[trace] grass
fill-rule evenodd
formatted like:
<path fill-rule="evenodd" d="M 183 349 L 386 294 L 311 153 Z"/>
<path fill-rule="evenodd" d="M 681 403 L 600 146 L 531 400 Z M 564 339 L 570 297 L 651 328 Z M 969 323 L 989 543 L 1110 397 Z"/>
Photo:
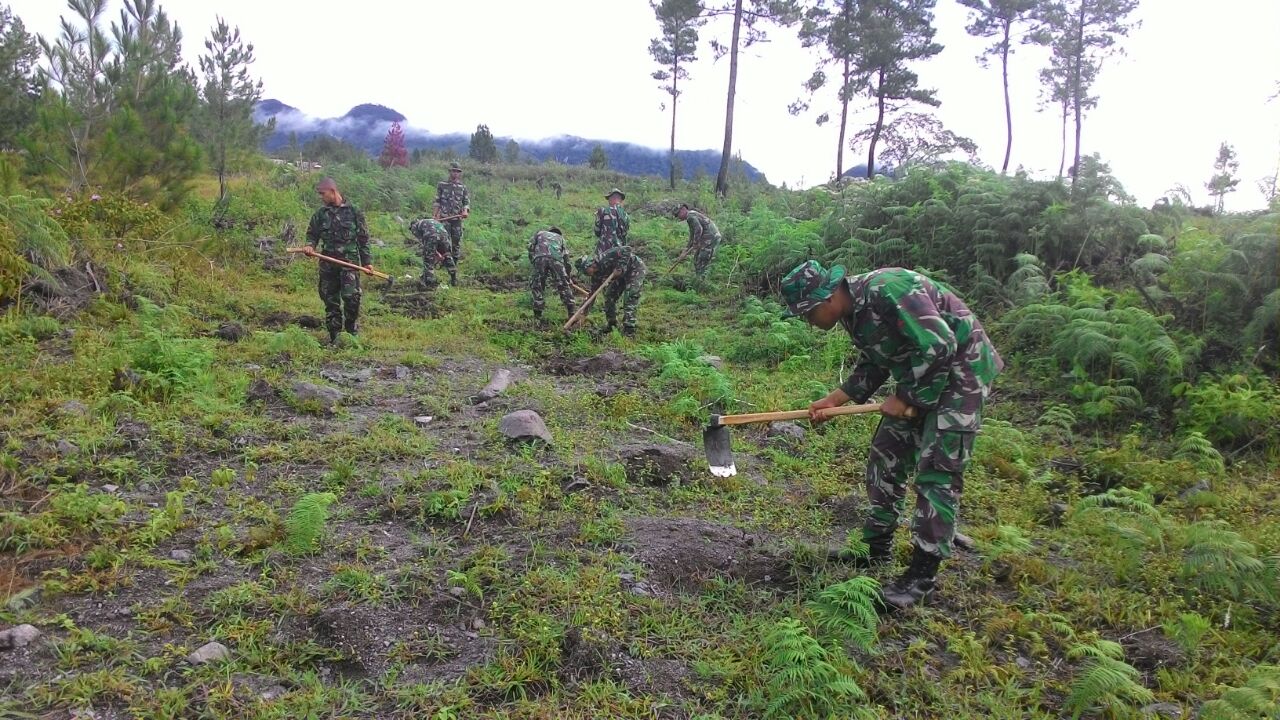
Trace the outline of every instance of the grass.
<path fill-rule="evenodd" d="M 983 553 L 962 552 L 943 570 L 943 605 L 872 626 L 865 598 L 892 569 L 867 577 L 827 563 L 809 545 L 841 544 L 862 519 L 861 477 L 874 418 L 845 418 L 814 430 L 794 449 L 773 444 L 760 429 L 734 429 L 738 478 L 701 477 L 664 487 L 629 483 L 614 451 L 619 444 L 672 438 L 694 444 L 711 402 L 748 410 L 804 406 L 847 373 L 848 340 L 773 319 L 776 306 L 743 294 L 732 243 L 724 246 L 703 295 L 680 290 L 655 275 L 683 245 L 683 225 L 639 209 L 668 196 L 653 182 L 628 187 L 636 237 L 651 265 L 636 339 L 540 331 L 530 325 L 521 244 L 539 223 L 560 222 L 575 253 L 590 247 L 589 215 L 600 191 L 581 177 L 567 184 L 563 201 L 497 174 L 473 176 L 476 213 L 468 224 L 462 278 L 485 278 L 437 293 L 438 315 L 406 313 L 393 294 L 367 285 L 362 341 L 333 350 L 319 344 L 320 332 L 270 317 L 320 314 L 312 266 L 294 260 L 277 273 L 230 249 L 211 263 L 191 252 L 103 260 L 157 295 L 149 304 L 112 294 L 58 319 L 12 314 L 0 321 L 0 438 L 0 625 L 31 622 L 46 633 L 31 656 L 0 653 L 0 717 L 91 707 L 142 718 L 206 717 L 825 717 L 829 711 L 871 717 L 1134 717 L 1145 698 L 1193 709 L 1234 689 L 1262 686 L 1254 667 L 1275 665 L 1277 504 L 1274 451 L 1241 455 L 1213 477 L 1212 492 L 1180 497 L 1214 455 L 1148 428 L 1090 435 L 1078 407 L 1039 402 L 1016 367 L 1001 384 L 1011 398 L 994 404 L 966 481 L 961 522 Z M 628 521 L 642 517 L 694 517 L 752 532 L 796 558 L 783 579 L 751 586 L 727 571 L 690 592 L 661 586 L 659 569 L 640 563 Z M 497 418 L 522 407 L 539 411 L 556 440 L 551 447 L 511 447 L 497 433 Z M 389 212 L 371 212 L 376 263 L 398 276 L 418 273 Z M 632 375 L 563 375 L 551 370 L 606 350 L 654 361 Z M 287 389 L 298 380 L 335 385 L 345 396 L 334 410 L 291 403 Z M 520 380 L 486 410 L 468 401 L 498 367 L 517 369 Z M 189 667 L 183 657 L 212 638 L 232 649 L 225 666 Z M 362 614 L 340 639 L 318 630 L 317 616 L 336 607 Z M 746 226 L 749 218 L 733 203 L 707 208 L 727 232 Z M 212 329 L 233 319 L 251 331 L 238 344 L 213 340 Z M 143 383 L 113 391 L 115 369 L 143 370 Z M 331 382 L 320 375 L 373 368 L 369 381 Z M 784 652 L 790 646 L 822 662 L 797 671 Z M 727 359 L 722 371 L 696 360 L 705 351 Z M 256 380 L 284 393 L 249 399 Z M 1056 521 L 1048 509 L 1056 501 L 1069 507 Z"/>

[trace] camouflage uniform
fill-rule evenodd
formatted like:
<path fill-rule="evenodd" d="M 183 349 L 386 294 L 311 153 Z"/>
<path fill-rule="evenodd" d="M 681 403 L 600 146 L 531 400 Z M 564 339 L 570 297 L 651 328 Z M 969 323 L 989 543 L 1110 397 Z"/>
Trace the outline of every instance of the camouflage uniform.
<path fill-rule="evenodd" d="M 564 239 L 561 235 L 550 230 L 537 231 L 532 237 L 528 247 L 529 258 L 532 268 L 530 287 L 534 316 L 540 319 L 545 306 L 545 286 L 549 278 L 570 317 L 576 311 L 573 292 L 570 282 L 571 269 Z"/>
<path fill-rule="evenodd" d="M 459 182 L 445 180 L 437 183 L 437 193 L 434 203 L 434 208 L 440 217 L 449 217 L 459 215 L 465 210 L 469 211 L 469 195 L 466 186 Z M 461 217 L 442 221 L 448 231 L 451 242 L 451 255 L 455 268 L 460 257 L 460 244 L 463 233 L 463 222 Z"/>
<path fill-rule="evenodd" d="M 984 403 L 1003 362 L 976 317 L 949 287 L 912 271 L 899 268 L 886 268 L 840 280 L 843 270 L 837 267 L 835 280 L 847 284 L 855 309 L 839 321 L 860 351 L 859 361 L 841 388 L 856 403 L 864 403 L 891 376 L 897 384 L 893 393 L 920 414 L 914 418 L 882 417 L 871 446 L 866 473 L 866 487 L 871 508 L 862 535 L 872 548 L 887 549 L 904 506 L 908 474 L 915 469 L 916 506 L 912 528 L 915 547 L 929 556 L 942 559 L 950 555 L 964 472 L 971 456 L 975 436 L 980 428 Z M 784 278 L 784 293 L 800 284 L 810 287 L 822 284 L 821 267 L 812 260 Z M 793 314 L 803 314 L 814 306 L 792 304 Z"/>
<path fill-rule="evenodd" d="M 338 206 L 324 205 L 314 213 L 310 220 L 306 235 L 307 243 L 322 254 L 362 266 L 371 265 L 369 236 L 364 214 L 345 202 Z M 359 272 L 320 260 L 318 289 L 326 310 L 326 327 L 332 337 L 342 329 L 353 334 L 357 332 L 361 295 Z"/>
<path fill-rule="evenodd" d="M 616 246 L 594 257 L 595 268 L 590 289 L 594 292 L 614 270 L 620 270 L 619 276 L 604 290 L 605 304 L 604 310 L 608 326 L 612 327 L 616 325 L 616 306 L 619 298 L 623 299 L 623 314 L 622 329 L 625 334 L 633 333 L 637 325 L 637 311 L 646 269 L 645 263 L 628 246 Z"/>
<path fill-rule="evenodd" d="M 456 277 L 456 266 L 451 253 L 450 237 L 444 224 L 432 218 L 420 218 L 411 223 L 410 232 L 420 241 L 423 261 L 423 271 L 421 282 L 426 288 L 433 288 L 439 285 L 434 273 L 438 265 L 443 264 L 452 279 Z"/>
<path fill-rule="evenodd" d="M 597 239 L 596 252 L 597 256 L 601 255 L 612 248 L 628 244 L 629 218 L 624 208 L 619 206 L 606 206 L 597 210 L 594 230 L 594 234 Z"/>
<path fill-rule="evenodd" d="M 714 222 L 703 213 L 691 209 L 687 211 L 686 221 L 689 227 L 689 239 L 688 246 L 694 253 L 694 264 L 695 274 L 699 277 L 703 276 L 714 258 L 717 249 L 722 239 L 721 234 Z"/>

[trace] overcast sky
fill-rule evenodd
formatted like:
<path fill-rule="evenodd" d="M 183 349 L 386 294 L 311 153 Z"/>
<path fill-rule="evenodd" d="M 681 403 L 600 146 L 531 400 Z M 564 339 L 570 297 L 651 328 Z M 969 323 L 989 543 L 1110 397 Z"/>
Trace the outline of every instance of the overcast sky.
<path fill-rule="evenodd" d="M 469 131 L 484 122 L 499 136 L 533 139 L 565 134 L 666 148 L 670 122 L 647 49 L 658 28 L 647 0 L 433 0 L 342 3 L 250 0 L 160 0 L 185 33 L 184 52 L 193 64 L 218 13 L 257 47 L 254 73 L 265 81 L 264 97 L 274 97 L 317 117 L 340 116 L 359 102 L 381 103 L 402 112 L 410 124 L 436 133 Z M 1229 141 L 1240 155 L 1240 190 L 1227 198 L 1227 209 L 1246 210 L 1264 205 L 1255 183 L 1280 165 L 1280 100 L 1269 101 L 1280 78 L 1280 54 L 1274 42 L 1280 23 L 1280 0 L 1144 0 L 1137 14 L 1143 25 L 1123 43 L 1128 55 L 1108 61 L 1096 86 L 1100 106 L 1085 118 L 1084 152 L 1099 152 L 1138 202 L 1148 204 L 1179 182 L 1189 187 L 1197 203 L 1209 203 L 1204 187 L 1220 142 Z M 794 118 L 785 110 L 814 68 L 814 58 L 794 39 L 794 30 L 772 29 L 770 42 L 752 49 L 741 61 L 734 147 L 775 183 L 808 186 L 827 181 L 834 171 L 836 126 L 815 126 L 816 113 L 835 108 L 834 91 L 816 97 L 813 112 Z M 935 22 L 943 53 L 918 67 L 923 86 L 936 88 L 943 105 L 936 111 L 948 128 L 977 141 L 982 162 L 998 168 L 1003 156 L 1004 130 L 998 68 L 982 69 L 975 59 L 986 41 L 965 34 L 967 10 L 952 0 L 939 0 Z M 1038 72 L 1045 55 L 1039 48 L 1019 48 L 1011 63 L 1015 139 L 1012 164 L 1043 178 L 1057 173 L 1061 126 L 1056 111 L 1038 112 Z M 728 24 L 718 21 L 701 29 L 700 58 L 680 98 L 676 144 L 683 149 L 721 148 L 728 58 L 714 63 L 706 39 L 728 37 Z M 32 32 L 53 36 L 67 8 L 56 0 L 14 0 L 10 5 Z M 865 160 L 865 150 L 846 151 L 846 168 Z M 850 135 L 872 119 L 865 111 L 856 117 Z M 116 18 L 123 0 L 111 0 L 108 18 Z"/>

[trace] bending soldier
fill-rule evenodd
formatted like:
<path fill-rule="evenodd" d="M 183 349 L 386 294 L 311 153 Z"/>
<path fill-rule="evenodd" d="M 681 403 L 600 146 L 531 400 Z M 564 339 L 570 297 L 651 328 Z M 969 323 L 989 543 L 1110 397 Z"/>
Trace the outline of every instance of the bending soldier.
<path fill-rule="evenodd" d="M 411 223 L 410 232 L 420 241 L 423 264 L 422 285 L 429 290 L 438 287 L 438 281 L 435 276 L 436 267 L 443 264 L 449 275 L 451 283 L 456 283 L 456 267 L 452 253 L 450 236 L 445 225 L 439 221 L 432 218 L 420 218 Z"/>
<path fill-rule="evenodd" d="M 606 333 L 612 332 L 616 325 L 616 306 L 620 297 L 623 302 L 622 334 L 628 336 L 634 335 L 637 324 L 637 311 L 646 270 L 646 264 L 627 246 L 617 246 L 597 256 L 584 256 L 577 261 L 577 267 L 582 274 L 592 279 L 591 291 L 595 291 L 615 270 L 620 270 L 619 274 L 604 291 L 605 303 L 604 310 L 607 322 Z"/>
<path fill-rule="evenodd" d="M 571 282 L 571 269 L 562 231 L 557 226 L 552 226 L 545 230 L 536 232 L 529 241 L 528 254 L 532 269 L 530 288 L 534 319 L 539 325 L 544 324 L 543 313 L 545 306 L 545 286 L 549 279 L 565 307 L 567 314 L 571 317 L 576 310 Z"/>
<path fill-rule="evenodd" d="M 701 279 L 713 260 L 717 249 L 722 239 L 720 232 L 715 224 L 707 215 L 695 210 L 691 210 L 687 204 L 682 203 L 673 213 L 676 218 L 687 222 L 689 229 L 689 241 L 685 252 L 694 252 L 694 265 L 695 275 Z"/>

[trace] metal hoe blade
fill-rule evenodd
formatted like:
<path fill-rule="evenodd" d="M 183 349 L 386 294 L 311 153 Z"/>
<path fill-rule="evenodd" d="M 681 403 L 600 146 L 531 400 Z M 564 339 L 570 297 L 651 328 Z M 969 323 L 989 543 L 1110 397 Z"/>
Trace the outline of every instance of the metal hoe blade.
<path fill-rule="evenodd" d="M 731 445 L 731 440 L 728 427 L 724 425 L 712 424 L 705 429 L 703 434 L 704 448 L 711 472 L 716 477 L 729 477 L 737 474 L 736 466 L 733 459 Z"/>

